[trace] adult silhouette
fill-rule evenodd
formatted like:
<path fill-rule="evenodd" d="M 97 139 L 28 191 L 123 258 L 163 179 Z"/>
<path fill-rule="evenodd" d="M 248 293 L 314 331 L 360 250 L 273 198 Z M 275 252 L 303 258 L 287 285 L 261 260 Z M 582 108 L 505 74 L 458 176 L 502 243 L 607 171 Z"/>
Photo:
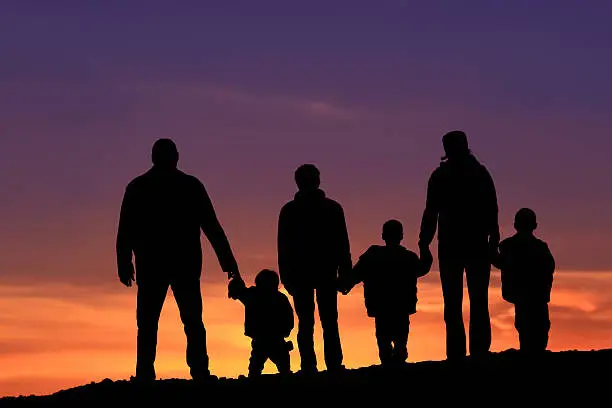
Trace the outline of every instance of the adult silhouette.
<path fill-rule="evenodd" d="M 156 376 L 154 365 L 156 354 L 158 322 L 169 286 L 171 288 L 179 309 L 187 341 L 186 358 L 192 378 L 199 379 L 209 377 L 209 365 L 206 341 L 206 333 L 202 318 L 202 302 L 200 286 L 202 255 L 200 235 L 202 230 L 210 241 L 222 268 L 231 277 L 239 275 L 237 263 L 204 185 L 194 176 L 186 174 L 177 168 L 179 156 L 175 143 L 169 139 L 159 139 L 154 144 L 152 150 L 153 167 L 127 184 L 121 206 L 116 245 L 119 280 L 129 288 L 134 280 L 137 285 L 137 349 L 136 380 L 154 380 Z"/>
<path fill-rule="evenodd" d="M 470 304 L 469 347 L 471 356 L 489 352 L 491 341 L 491 330 L 488 303 L 488 289 L 490 277 L 492 255 L 496 250 L 499 242 L 498 209 L 495 186 L 489 171 L 471 154 L 465 132 L 455 130 L 443 135 L 443 144 L 446 155 L 439 166 L 432 174 L 428 182 L 426 204 L 422 219 L 419 241 L 421 249 L 429 246 L 438 228 L 438 254 L 440 275 L 444 300 L 444 318 L 446 326 L 446 354 L 449 359 L 466 356 L 466 337 L 462 314 L 463 292 L 463 275 L 465 270 Z"/>
<path fill-rule="evenodd" d="M 324 191 L 320 189 L 320 173 L 316 166 L 308 163 L 299 167 L 295 172 L 295 180 L 298 190 L 293 200 L 285 204 L 280 211 L 278 226 L 278 264 L 282 283 L 293 299 L 298 322 L 297 344 L 300 355 L 302 373 L 309 373 L 317 371 L 317 363 L 314 347 L 315 297 L 323 333 L 325 363 L 329 372 L 342 369 L 343 356 L 339 332 L 337 300 L 339 276 L 350 272 L 352 267 L 349 240 L 343 209 L 339 203 L 327 197 Z"/>

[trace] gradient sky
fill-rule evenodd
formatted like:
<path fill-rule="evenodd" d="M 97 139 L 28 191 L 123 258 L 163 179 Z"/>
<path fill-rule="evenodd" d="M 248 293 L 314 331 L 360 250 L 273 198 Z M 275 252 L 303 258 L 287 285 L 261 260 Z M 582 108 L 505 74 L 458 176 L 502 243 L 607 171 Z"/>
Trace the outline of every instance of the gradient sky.
<path fill-rule="evenodd" d="M 293 170 L 306 161 L 320 166 L 324 190 L 345 207 L 354 257 L 379 239 L 382 222 L 393 217 L 405 223 L 407 247 L 415 246 L 428 176 L 440 161 L 442 133 L 457 127 L 467 132 L 473 151 L 490 170 L 497 184 L 503 236 L 510 235 L 513 212 L 528 205 L 540 215 L 540 236 L 550 243 L 561 273 L 568 272 L 559 302 L 575 312 L 567 327 L 585 322 L 578 312 L 587 298 L 596 306 L 610 284 L 597 283 L 612 269 L 609 247 L 612 231 L 612 159 L 612 54 L 610 50 L 612 4 L 607 1 L 360 1 L 142 1 L 112 0 L 101 2 L 4 0 L 0 5 L 0 216 L 0 282 L 2 298 L 0 357 L 13 363 L 2 363 L 1 393 L 57 389 L 71 381 L 87 381 L 87 372 L 35 374 L 18 369 L 44 348 L 50 360 L 80 359 L 73 343 L 77 340 L 93 362 L 96 348 L 84 344 L 99 337 L 100 327 L 88 329 L 87 312 L 117 314 L 116 336 L 99 342 L 110 356 L 118 349 L 128 357 L 91 372 L 130 375 L 133 363 L 134 290 L 123 289 L 116 279 L 114 247 L 118 210 L 126 182 L 150 167 L 150 146 L 159 137 L 173 137 L 181 153 L 180 168 L 199 177 L 207 187 L 247 279 L 261 268 L 276 266 L 275 243 L 278 209 L 294 195 Z M 610 346 L 610 333 L 599 326 L 609 315 L 601 312 L 596 323 L 579 326 L 595 336 L 583 343 L 566 336 L 554 345 L 558 348 Z M 234 311 L 222 316 L 205 311 L 205 318 L 231 326 L 242 343 L 240 308 L 219 294 L 219 303 Z M 204 275 L 213 292 L 224 278 L 205 240 Z M 167 372 L 184 374 L 182 330 L 169 318 L 178 355 Z M 74 336 L 58 334 L 56 327 L 72 330 L 71 314 L 48 306 L 47 301 L 68 307 L 75 296 L 91 298 L 74 306 Z M 370 343 L 346 364 L 375 360 L 375 347 Z M 217 352 L 227 375 L 240 372 L 218 345 Z M 441 353 L 419 350 L 413 355 L 442 359 Z M 437 319 L 434 326 L 442 349 L 443 325 Z M 366 318 L 352 321 L 351 331 L 370 323 Z"/>

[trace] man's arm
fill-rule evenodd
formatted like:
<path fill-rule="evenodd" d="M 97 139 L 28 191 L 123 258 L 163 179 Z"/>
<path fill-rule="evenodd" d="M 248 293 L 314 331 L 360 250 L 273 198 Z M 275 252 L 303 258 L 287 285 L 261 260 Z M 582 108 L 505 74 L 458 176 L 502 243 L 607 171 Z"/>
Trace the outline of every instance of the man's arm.
<path fill-rule="evenodd" d="M 439 208 L 439 200 L 438 183 L 435 171 L 431 176 L 428 182 L 425 208 L 422 217 L 419 238 L 419 248 L 429 247 L 434 237 L 437 227 Z"/>
<path fill-rule="evenodd" d="M 420 255 L 418 258 L 417 266 L 418 264 L 417 273 L 417 277 L 421 277 L 426 275 L 431 269 L 433 262 L 433 256 L 429 248 L 430 247 L 421 247 L 420 250 Z"/>
<path fill-rule="evenodd" d="M 125 285 L 129 287 L 135 278 L 135 273 L 132 259 L 134 246 L 133 240 L 134 204 L 134 194 L 130 185 L 128 185 L 125 190 L 121 205 L 116 240 L 116 246 L 117 268 L 120 281 Z"/>
<path fill-rule="evenodd" d="M 295 323 L 294 316 L 294 312 L 292 307 L 288 299 L 283 295 L 284 299 L 283 322 L 284 322 L 283 335 L 285 338 L 289 336 L 294 327 Z"/>
<path fill-rule="evenodd" d="M 498 248 L 495 249 L 491 251 L 491 264 L 496 268 L 500 270 L 506 270 L 505 249 L 504 251 L 503 245 L 502 243 L 500 247 L 498 244 Z"/>
<path fill-rule="evenodd" d="M 283 285 L 291 295 L 293 288 L 294 281 L 293 272 L 291 266 L 292 255 L 290 237 L 290 233 L 291 223 L 289 211 L 286 206 L 281 209 L 278 220 L 277 231 L 277 259 L 279 270 L 280 279 Z"/>
<path fill-rule="evenodd" d="M 352 259 L 350 249 L 350 243 L 346 221 L 342 207 L 338 203 L 337 210 L 337 225 L 338 231 L 337 235 L 338 243 L 338 269 L 339 277 L 341 277 L 345 274 L 350 273 L 352 266 Z"/>
<path fill-rule="evenodd" d="M 203 232 L 211 244 L 223 271 L 227 273 L 229 278 L 239 275 L 238 266 L 232 250 L 226 235 L 218 219 L 211 200 L 203 184 L 199 182 L 200 210 L 200 225 Z"/>
<path fill-rule="evenodd" d="M 556 266 L 555 260 L 547 244 L 544 242 L 544 260 L 545 266 L 544 264 L 544 269 L 547 273 L 546 278 L 547 276 L 547 286 L 550 291 L 552 288 L 553 282 L 553 278 Z"/>
<path fill-rule="evenodd" d="M 496 190 L 494 182 L 490 173 L 485 167 L 484 170 L 484 178 L 485 196 L 488 203 L 487 210 L 487 231 L 489 235 L 489 241 L 492 251 L 494 251 L 500 241 L 500 236 L 498 216 L 499 210 Z"/>
<path fill-rule="evenodd" d="M 352 289 L 355 286 L 362 282 L 366 273 L 367 268 L 369 268 L 370 261 L 371 255 L 371 249 L 368 249 L 357 261 L 351 270 L 347 272 L 340 276 L 339 281 L 339 291 L 345 295 L 349 293 Z"/>

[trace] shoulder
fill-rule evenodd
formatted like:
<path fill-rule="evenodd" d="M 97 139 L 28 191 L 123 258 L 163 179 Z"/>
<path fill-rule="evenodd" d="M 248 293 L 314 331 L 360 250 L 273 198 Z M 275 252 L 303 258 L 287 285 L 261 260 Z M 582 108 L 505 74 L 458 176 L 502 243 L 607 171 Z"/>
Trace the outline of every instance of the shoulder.
<path fill-rule="evenodd" d="M 371 245 L 359 258 L 359 259 L 362 263 L 365 262 L 369 262 L 373 259 L 380 257 L 382 252 L 384 251 L 384 247 L 379 245 Z"/>
<path fill-rule="evenodd" d="M 384 248 L 383 246 L 377 245 L 372 245 L 363 253 L 362 257 L 365 256 L 369 256 L 377 254 L 381 252 Z"/>
<path fill-rule="evenodd" d="M 400 247 L 403 255 L 408 258 L 418 259 L 418 255 L 413 251 L 403 246 Z"/>
<path fill-rule="evenodd" d="M 476 165 L 475 167 L 478 173 L 484 178 L 488 179 L 492 179 L 491 173 L 486 165 L 479 161 L 476 161 Z"/>
<path fill-rule="evenodd" d="M 550 251 L 548 243 L 538 238 L 535 238 L 535 242 L 536 244 L 540 249 L 544 251 Z"/>
<path fill-rule="evenodd" d="M 343 208 L 340 203 L 335 200 L 328 197 L 324 198 L 324 202 L 327 208 L 331 211 L 337 214 L 343 214 Z"/>
<path fill-rule="evenodd" d="M 508 248 L 509 247 L 513 246 L 516 240 L 516 238 L 514 235 L 503 240 L 499 243 L 499 246 L 500 250 L 503 250 Z"/>
<path fill-rule="evenodd" d="M 440 178 L 444 176 L 444 175 L 448 170 L 448 165 L 446 162 L 442 162 L 439 166 L 432 171 L 429 178 L 430 181 L 435 181 Z"/>
<path fill-rule="evenodd" d="M 126 192 L 132 192 L 141 188 L 149 183 L 151 178 L 151 174 L 150 172 L 146 172 L 144 173 L 139 175 L 134 178 L 127 183 L 126 188 L 125 187 Z"/>
<path fill-rule="evenodd" d="M 192 188 L 200 190 L 205 190 L 205 189 L 204 185 L 200 179 L 193 175 L 178 170 L 177 173 L 177 178 L 178 178 L 186 185 Z"/>
<path fill-rule="evenodd" d="M 295 206 L 295 202 L 292 200 L 291 200 L 287 202 L 281 207 L 280 214 L 280 216 L 282 216 L 292 212 Z"/>

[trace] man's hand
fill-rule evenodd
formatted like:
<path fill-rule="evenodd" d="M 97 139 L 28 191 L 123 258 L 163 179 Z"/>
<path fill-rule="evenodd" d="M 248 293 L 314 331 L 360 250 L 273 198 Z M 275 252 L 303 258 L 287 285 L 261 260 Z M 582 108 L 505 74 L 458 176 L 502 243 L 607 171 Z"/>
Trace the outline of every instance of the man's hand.
<path fill-rule="evenodd" d="M 493 262 L 497 259 L 498 253 L 499 243 L 499 239 L 496 237 L 491 237 L 489 240 L 489 257 L 491 262 Z"/>
<path fill-rule="evenodd" d="M 337 291 L 344 295 L 346 295 L 352 290 L 353 286 L 346 275 L 342 276 L 344 277 L 340 277 L 337 281 Z"/>
<path fill-rule="evenodd" d="M 235 299 L 235 300 L 239 299 L 241 291 L 243 291 L 245 287 L 245 283 L 244 282 L 240 276 L 238 276 L 231 279 L 228 285 L 228 297 L 231 299 Z"/>
<path fill-rule="evenodd" d="M 131 287 L 133 282 L 135 281 L 135 272 L 134 268 L 133 263 L 132 263 L 127 264 L 127 265 L 119 267 L 118 272 L 119 278 L 121 282 L 122 283 L 127 287 Z"/>
<path fill-rule="evenodd" d="M 422 261 L 426 263 L 433 262 L 433 255 L 429 246 L 423 246 L 419 248 L 420 253 L 419 256 Z"/>
<path fill-rule="evenodd" d="M 241 279 L 241 277 L 239 272 L 237 269 L 233 271 L 227 271 L 228 276 L 228 280 L 231 280 L 235 278 Z"/>

